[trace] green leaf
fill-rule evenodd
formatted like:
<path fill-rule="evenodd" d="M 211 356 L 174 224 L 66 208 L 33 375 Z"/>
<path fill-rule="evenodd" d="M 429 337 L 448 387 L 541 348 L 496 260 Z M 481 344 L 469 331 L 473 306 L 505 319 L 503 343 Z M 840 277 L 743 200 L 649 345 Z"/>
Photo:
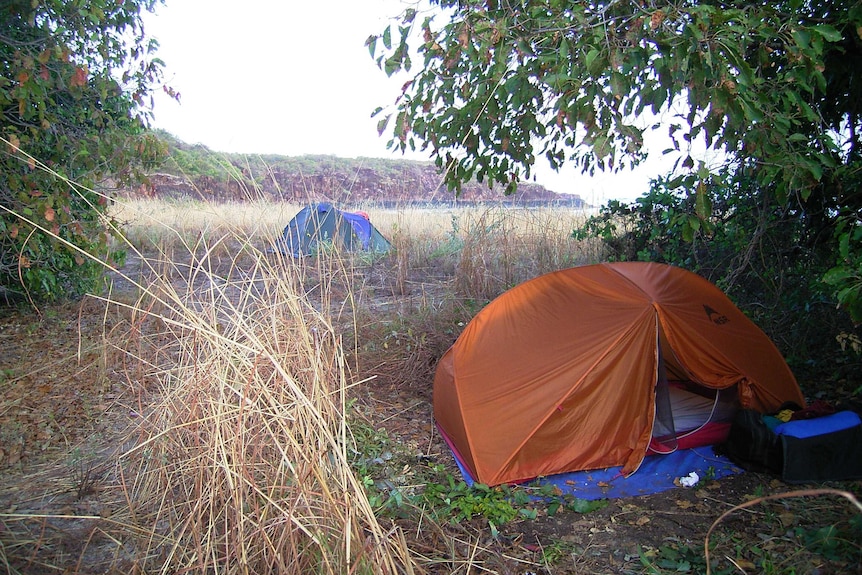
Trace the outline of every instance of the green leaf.
<path fill-rule="evenodd" d="M 384 46 L 387 50 L 391 50 L 392 46 L 391 39 L 391 26 L 387 26 L 383 32 L 382 39 Z"/>
<path fill-rule="evenodd" d="M 565 35 L 560 42 L 560 47 L 559 51 L 560 59 L 566 62 L 569 60 L 570 52 L 569 43 Z"/>
<path fill-rule="evenodd" d="M 708 193 L 707 186 L 702 180 L 697 187 L 695 201 L 695 212 L 699 218 L 706 219 L 712 216 L 712 203 Z"/>
<path fill-rule="evenodd" d="M 593 145 L 593 149 L 595 154 L 599 159 L 603 159 L 611 153 L 611 141 L 609 136 L 605 135 L 600 135 L 595 138 Z"/>
<path fill-rule="evenodd" d="M 694 233 L 695 231 L 690 224 L 690 220 L 686 219 L 686 220 L 682 227 L 682 236 L 685 241 L 691 243 L 694 239 Z"/>
<path fill-rule="evenodd" d="M 687 224 L 691 229 L 693 233 L 699 231 L 701 227 L 701 221 L 695 215 L 690 215 L 687 220 Z"/>
<path fill-rule="evenodd" d="M 587 69 L 591 69 L 593 63 L 600 54 L 599 50 L 594 48 L 590 49 L 585 58 L 585 65 Z"/>
<path fill-rule="evenodd" d="M 391 76 L 401 68 L 401 55 L 396 51 L 393 55 L 385 60 L 383 68 L 387 76 Z"/>
<path fill-rule="evenodd" d="M 805 29 L 797 29 L 792 32 L 792 36 L 796 42 L 801 48 L 806 49 L 810 49 L 810 43 L 811 37 L 809 32 Z"/>
<path fill-rule="evenodd" d="M 384 117 L 378 121 L 377 125 L 377 129 L 378 135 L 382 135 L 386 129 L 391 118 L 391 114 Z"/>
<path fill-rule="evenodd" d="M 829 270 L 823 275 L 822 281 L 830 285 L 837 285 L 849 279 L 854 277 L 855 273 L 851 270 L 842 266 L 840 267 L 836 267 Z"/>
<path fill-rule="evenodd" d="M 811 175 L 816 181 L 820 181 L 822 178 L 822 167 L 819 162 L 816 161 L 816 159 L 812 159 L 805 163 L 808 170 Z"/>
<path fill-rule="evenodd" d="M 366 40 L 365 44 L 368 48 L 370 56 L 374 58 L 376 51 L 377 39 L 379 38 L 375 35 L 370 35 Z"/>
<path fill-rule="evenodd" d="M 820 24 L 813 26 L 813 30 L 826 40 L 830 42 L 840 42 L 842 39 L 842 34 L 832 26 L 828 24 Z"/>
<path fill-rule="evenodd" d="M 762 122 L 764 118 L 762 111 L 757 107 L 752 105 L 744 98 L 740 98 L 739 102 L 745 114 L 746 118 L 751 121 L 758 122 Z"/>
<path fill-rule="evenodd" d="M 566 508 L 577 513 L 588 513 L 603 508 L 608 505 L 606 500 L 590 500 L 579 498 L 575 498 L 566 504 Z"/>

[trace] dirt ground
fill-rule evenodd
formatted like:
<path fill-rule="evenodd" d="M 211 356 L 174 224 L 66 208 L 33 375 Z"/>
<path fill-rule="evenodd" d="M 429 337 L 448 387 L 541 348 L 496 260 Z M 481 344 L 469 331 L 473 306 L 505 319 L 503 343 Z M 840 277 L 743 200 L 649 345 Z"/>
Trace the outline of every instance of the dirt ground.
<path fill-rule="evenodd" d="M 745 471 L 719 480 L 705 481 L 692 488 L 679 488 L 657 494 L 608 501 L 606 507 L 583 514 L 566 510 L 551 516 L 541 514 L 536 520 L 520 520 L 502 527 L 498 538 L 488 535 L 487 523 L 476 519 L 466 531 L 485 534 L 482 544 L 498 556 L 489 566 L 490 571 L 506 575 L 536 573 L 564 574 L 705 572 L 703 562 L 704 537 L 722 513 L 753 500 L 808 489 L 845 489 L 859 496 L 862 482 L 837 482 L 813 485 L 789 485 L 770 475 Z M 737 564 L 728 573 L 862 573 L 859 553 L 850 561 L 839 558 L 830 559 L 801 548 L 797 533 L 808 533 L 854 517 L 854 509 L 845 500 L 830 496 L 819 500 L 790 497 L 735 511 L 716 525 L 710 539 L 717 544 L 712 557 L 728 556 Z M 426 385 L 376 387 L 367 394 L 390 435 L 423 452 L 433 461 L 443 462 L 454 476 L 459 476 L 450 451 L 432 425 L 430 382 Z M 766 554 L 779 564 L 767 570 L 759 558 Z M 465 530 L 463 525 L 449 533 L 455 538 Z"/>
<path fill-rule="evenodd" d="M 124 355 L 104 343 L 125 339 L 132 325 L 128 314 L 91 297 L 76 302 L 41 308 L 38 312 L 27 306 L 0 307 L 0 519 L 0 537 L 6 557 L 24 573 L 98 572 L 76 562 L 88 537 L 83 527 L 71 521 L 62 535 L 67 564 L 43 565 L 39 560 L 40 535 L 32 531 L 15 539 L 15 518 L 26 513 L 108 517 L 119 503 L 104 485 L 105 470 L 98 463 L 119 448 L 123 430 L 136 416 L 144 397 L 128 383 L 136 378 Z M 416 541 L 427 546 L 422 552 L 461 547 L 458 557 L 477 557 L 477 572 L 508 574 L 549 573 L 640 573 L 703 572 L 702 549 L 707 530 L 723 512 L 754 498 L 817 486 L 789 486 L 768 475 L 744 473 L 726 478 L 650 496 L 610 501 L 600 510 L 584 514 L 568 511 L 513 521 L 493 533 L 482 519 L 445 526 L 443 532 L 424 532 L 417 526 Z M 736 512 L 718 525 L 712 537 L 718 544 L 713 556 L 728 557 L 733 564 L 726 573 L 862 573 L 858 551 L 850 557 L 829 553 L 828 547 L 801 547 L 802 536 L 853 518 L 854 510 L 843 499 L 829 498 L 771 500 Z M 451 455 L 432 425 L 431 380 L 403 382 L 382 376 L 364 387 L 360 397 L 373 424 L 429 461 L 439 462 L 455 472 Z M 825 486 L 861 493 L 861 482 L 842 482 Z M 427 567 L 429 571 L 443 573 L 458 570 L 454 562 Z"/>

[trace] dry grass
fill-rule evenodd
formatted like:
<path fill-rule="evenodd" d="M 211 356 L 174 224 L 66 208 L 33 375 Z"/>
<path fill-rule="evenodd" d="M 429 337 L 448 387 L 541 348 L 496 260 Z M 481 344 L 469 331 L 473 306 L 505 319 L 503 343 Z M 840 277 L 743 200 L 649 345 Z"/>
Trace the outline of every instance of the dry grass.
<path fill-rule="evenodd" d="M 177 293 L 170 284 L 149 286 L 149 294 L 162 290 L 157 312 L 149 311 L 165 323 L 172 352 L 160 354 L 175 361 L 157 370 L 160 400 L 144 413 L 135 446 L 119 458 L 133 523 L 154 534 L 136 554 L 146 572 L 295 573 L 397 573 L 414 571 L 413 561 L 398 532 L 383 532 L 350 466 L 348 454 L 352 444 L 346 418 L 347 371 L 339 333 L 321 310 L 295 289 L 298 270 L 291 265 L 275 268 L 259 253 L 251 253 L 256 265 L 214 270 L 204 260 L 191 267 L 186 293 Z"/>
<path fill-rule="evenodd" d="M 427 265 L 429 260 L 458 253 L 468 243 L 495 247 L 500 260 L 536 260 L 535 269 L 541 273 L 596 256 L 596 247 L 572 240 L 569 236 L 586 218 L 586 212 L 567 208 L 508 208 L 496 206 L 447 209 L 409 207 L 390 209 L 363 207 L 376 227 L 399 248 L 397 252 L 410 259 L 413 265 Z M 302 206 L 292 204 L 257 201 L 213 204 L 196 200 L 122 199 L 114 204 L 111 214 L 120 224 L 131 245 L 142 251 L 186 251 L 203 238 L 212 243 L 214 238 L 223 238 L 213 255 L 219 255 L 222 248 L 235 246 L 237 240 L 266 244 L 276 238 Z"/>
<path fill-rule="evenodd" d="M 126 309 L 130 327 L 124 339 L 110 344 L 121 349 L 138 423 L 119 454 L 104 454 L 70 473 L 80 501 L 93 493 L 95 484 L 115 495 L 110 514 L 58 513 L 47 504 L 38 512 L 0 514 L 0 563 L 11 573 L 32 571 L 167 573 L 416 573 L 415 562 L 399 529 L 383 530 L 348 462 L 353 443 L 347 423 L 346 402 L 349 381 L 342 344 L 343 330 L 331 321 L 332 298 L 341 279 L 350 278 L 350 268 L 338 254 L 318 259 L 314 271 L 294 261 L 280 261 L 252 247 L 250 237 L 270 234 L 260 213 L 240 217 L 234 205 L 224 217 L 220 207 L 174 204 L 171 210 L 123 206 L 121 214 L 137 213 L 144 223 L 136 240 L 149 249 L 146 257 L 130 243 L 140 273 L 120 279 L 135 286 L 139 299 L 104 297 L 107 306 Z M 324 279 L 309 291 L 309 271 Z M 41 478 L 62 492 L 50 472 Z M 78 540 L 75 558 L 70 540 Z"/>
<path fill-rule="evenodd" d="M 9 572 L 238 573 L 414 573 L 439 563 L 439 557 L 417 555 L 415 533 L 409 545 L 399 526 L 382 527 L 350 463 L 357 450 L 349 424 L 348 395 L 371 366 L 383 380 L 428 380 L 436 360 L 477 306 L 472 300 L 489 299 L 519 281 L 594 257 L 568 236 L 580 213 L 492 208 L 440 211 L 414 209 L 365 211 L 396 248 L 386 259 L 333 253 L 312 259 L 284 260 L 265 251 L 299 207 L 286 205 L 132 201 L 116 205 L 114 216 L 125 225 L 130 261 L 126 277 L 115 275 L 115 292 L 101 297 L 107 309 L 126 318 L 126 328 L 105 336 L 105 362 L 121 365 L 126 390 L 120 412 L 136 414 L 134 426 L 115 450 L 101 449 L 65 475 L 47 466 L 28 478 L 50 490 L 66 490 L 58 482 L 69 483 L 79 502 L 98 494 L 100 503 L 65 512 L 44 504 L 0 514 L 0 567 Z M 471 556 L 453 552 L 451 562 L 470 572 Z"/>
<path fill-rule="evenodd" d="M 236 203 L 211 203 L 190 199 L 163 200 L 141 199 L 120 199 L 115 202 L 110 213 L 117 221 L 128 241 L 135 249 L 148 253 L 159 251 L 169 254 L 177 253 L 181 256 L 203 240 L 211 244 L 210 256 L 229 256 L 236 251 L 236 241 L 240 239 L 276 237 L 300 207 L 287 203 L 270 203 L 258 202 Z"/>

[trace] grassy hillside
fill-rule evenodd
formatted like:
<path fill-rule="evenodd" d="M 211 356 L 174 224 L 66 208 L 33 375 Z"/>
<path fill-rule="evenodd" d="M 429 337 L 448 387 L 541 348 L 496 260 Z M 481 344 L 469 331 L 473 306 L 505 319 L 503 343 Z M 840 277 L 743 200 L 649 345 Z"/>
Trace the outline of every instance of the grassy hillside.
<path fill-rule="evenodd" d="M 260 199 L 305 203 L 312 201 L 328 201 L 340 204 L 400 205 L 404 204 L 507 203 L 522 205 L 560 205 L 572 207 L 586 207 L 578 195 L 556 194 L 537 184 L 523 182 L 513 196 L 505 196 L 501 187 L 488 188 L 487 184 L 476 182 L 466 185 L 458 197 L 442 185 L 442 177 L 433 163 L 383 158 L 343 158 L 325 155 L 290 156 L 231 154 L 215 152 L 202 145 L 189 145 L 165 132 L 158 133 L 168 143 L 169 153 L 168 159 L 157 173 L 152 174 L 145 194 L 156 197 L 179 197 L 188 196 L 225 201 Z"/>

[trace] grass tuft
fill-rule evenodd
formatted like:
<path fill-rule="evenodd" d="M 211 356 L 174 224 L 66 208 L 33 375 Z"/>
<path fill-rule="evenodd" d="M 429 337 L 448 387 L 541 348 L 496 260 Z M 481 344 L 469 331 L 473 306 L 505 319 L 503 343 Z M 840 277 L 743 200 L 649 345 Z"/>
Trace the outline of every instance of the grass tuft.
<path fill-rule="evenodd" d="M 248 247 L 229 261 L 212 259 L 216 244 L 196 246 L 187 266 L 173 271 L 185 281 L 155 282 L 146 292 L 158 294 L 159 305 L 149 312 L 165 325 L 165 342 L 150 362 L 157 368 L 160 400 L 143 412 L 133 447 L 120 458 L 122 481 L 135 523 L 153 533 L 137 554 L 150 559 L 144 570 L 161 572 L 280 573 L 414 572 L 413 560 L 397 530 L 386 533 L 377 522 L 362 485 L 353 474 L 348 455 L 352 440 L 346 423 L 348 372 L 342 347 L 342 334 L 329 319 L 330 300 L 320 297 L 313 303 L 301 289 L 303 270 L 289 262 L 274 261 Z M 319 259 L 318 264 L 338 269 L 337 257 Z M 326 286 L 320 291 L 330 294 L 334 291 Z"/>

